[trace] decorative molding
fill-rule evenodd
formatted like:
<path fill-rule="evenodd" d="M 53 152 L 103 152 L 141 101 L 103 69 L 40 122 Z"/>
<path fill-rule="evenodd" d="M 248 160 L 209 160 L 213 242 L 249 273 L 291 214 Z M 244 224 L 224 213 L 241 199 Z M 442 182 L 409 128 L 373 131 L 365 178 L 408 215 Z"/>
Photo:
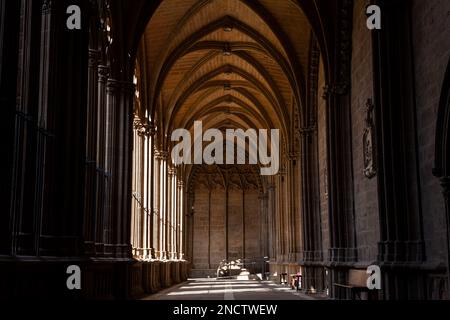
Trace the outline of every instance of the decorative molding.
<path fill-rule="evenodd" d="M 343 0 L 341 9 L 339 13 L 339 17 L 338 52 L 339 56 L 338 65 L 338 86 L 335 88 L 338 94 L 348 94 L 349 92 L 351 80 L 351 69 L 352 47 L 353 12 L 354 2 L 353 0 Z"/>
<path fill-rule="evenodd" d="M 308 80 L 309 84 L 309 118 L 308 120 L 310 125 L 316 125 L 318 112 L 317 113 L 318 105 L 318 83 L 319 79 L 320 57 L 320 49 L 317 40 L 313 34 L 311 37 L 311 48 L 310 55 Z"/>
<path fill-rule="evenodd" d="M 143 120 L 138 117 L 136 117 L 133 124 L 134 126 L 134 128 L 137 132 L 138 136 L 143 137 L 150 137 L 151 135 L 151 125 L 145 120 Z"/>

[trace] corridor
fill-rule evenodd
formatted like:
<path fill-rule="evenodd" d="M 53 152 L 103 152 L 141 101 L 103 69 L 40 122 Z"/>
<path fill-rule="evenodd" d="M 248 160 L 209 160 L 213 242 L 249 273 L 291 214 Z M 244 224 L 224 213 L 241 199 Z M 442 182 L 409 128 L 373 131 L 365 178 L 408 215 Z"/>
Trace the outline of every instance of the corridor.
<path fill-rule="evenodd" d="M 313 297 L 290 289 L 290 287 L 281 285 L 268 281 L 264 281 L 244 280 L 240 281 L 236 280 L 220 280 L 204 278 L 202 279 L 189 279 L 188 281 L 145 298 L 145 300 L 189 300 L 193 301 L 202 300 L 225 300 L 229 301 L 236 300 L 290 300 L 313 300 L 321 298 L 319 297 Z"/>
<path fill-rule="evenodd" d="M 132 300 L 147 296 L 149 300 L 303 300 L 325 296 L 331 300 L 346 300 L 356 298 L 348 288 L 366 289 L 368 268 L 373 271 L 374 300 L 442 300 L 450 298 L 450 1 L 436 0 L 81 0 L 0 0 L 0 131 L 3 166 L 0 170 L 0 274 L 7 275 L 0 283 L 0 299 Z M 302 275 L 302 294 L 280 285 L 279 275 Z M 67 29 L 68 7 L 79 6 L 82 30 Z M 382 30 L 371 30 L 368 9 L 374 5 L 381 10 Z M 262 275 L 276 283 L 248 280 Z M 214 280 L 218 276 L 245 280 Z"/>

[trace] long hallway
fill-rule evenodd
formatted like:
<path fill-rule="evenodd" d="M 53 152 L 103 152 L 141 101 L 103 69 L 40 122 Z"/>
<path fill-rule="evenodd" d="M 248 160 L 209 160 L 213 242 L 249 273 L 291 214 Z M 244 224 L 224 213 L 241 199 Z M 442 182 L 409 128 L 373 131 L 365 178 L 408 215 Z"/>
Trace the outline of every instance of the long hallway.
<path fill-rule="evenodd" d="M 186 282 L 162 291 L 146 298 L 143 300 L 189 300 L 193 301 L 204 300 L 222 300 L 231 301 L 236 300 L 241 301 L 250 300 L 254 301 L 265 300 L 311 300 L 320 299 L 321 296 L 314 297 L 310 295 L 306 295 L 290 288 L 290 286 L 276 284 L 270 281 L 244 280 L 219 280 L 207 278 L 201 279 L 190 279 Z"/>
<path fill-rule="evenodd" d="M 355 299 L 354 290 L 374 289 L 373 300 L 440 300 L 450 298 L 450 1 L 436 0 L 209 0 L 0 0 L 0 134 L 3 165 L 0 169 L 0 275 L 0 299 L 40 298 L 85 300 L 174 299 L 305 299 L 309 298 L 280 285 L 279 275 L 302 275 L 302 289 L 335 300 Z M 275 283 L 251 281 L 215 281 L 215 277 L 241 277 L 272 279 Z M 68 28 L 73 17 L 67 13 L 77 7 L 81 30 Z M 368 17 L 368 8 L 378 8 L 382 15 Z M 374 18 L 383 26 L 381 30 L 370 28 Z"/>

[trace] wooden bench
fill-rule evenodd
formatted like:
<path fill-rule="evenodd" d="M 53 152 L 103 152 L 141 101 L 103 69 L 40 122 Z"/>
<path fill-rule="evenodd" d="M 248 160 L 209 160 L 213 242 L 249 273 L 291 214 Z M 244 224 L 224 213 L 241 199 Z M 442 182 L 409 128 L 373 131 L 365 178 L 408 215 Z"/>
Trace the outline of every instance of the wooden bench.
<path fill-rule="evenodd" d="M 348 283 L 344 284 L 338 283 L 334 283 L 334 286 L 337 287 L 344 288 L 351 291 L 351 295 L 353 300 L 357 298 L 361 301 L 361 293 L 370 291 L 367 285 L 367 280 L 369 276 L 365 270 L 359 269 L 349 269 Z M 370 299 L 370 294 L 369 297 Z"/>

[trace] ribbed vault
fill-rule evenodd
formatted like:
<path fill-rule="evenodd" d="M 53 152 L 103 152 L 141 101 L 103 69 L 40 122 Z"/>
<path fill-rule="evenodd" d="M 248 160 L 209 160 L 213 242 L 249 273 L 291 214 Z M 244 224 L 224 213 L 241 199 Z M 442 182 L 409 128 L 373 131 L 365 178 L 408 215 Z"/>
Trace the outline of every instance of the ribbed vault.
<path fill-rule="evenodd" d="M 287 152 L 293 121 L 299 121 L 301 107 L 306 101 L 305 92 L 307 75 L 303 71 L 307 69 L 312 32 L 306 16 L 294 1 L 202 0 L 166 0 L 161 3 L 149 22 L 142 38 L 138 52 L 137 73 L 142 104 L 139 111 L 140 115 L 148 115 L 157 128 L 158 145 L 165 149 L 170 147 L 169 139 L 172 131 L 181 128 L 192 130 L 194 121 L 203 121 L 204 128 L 220 128 L 224 126 L 237 129 L 280 129 L 282 144 Z"/>

